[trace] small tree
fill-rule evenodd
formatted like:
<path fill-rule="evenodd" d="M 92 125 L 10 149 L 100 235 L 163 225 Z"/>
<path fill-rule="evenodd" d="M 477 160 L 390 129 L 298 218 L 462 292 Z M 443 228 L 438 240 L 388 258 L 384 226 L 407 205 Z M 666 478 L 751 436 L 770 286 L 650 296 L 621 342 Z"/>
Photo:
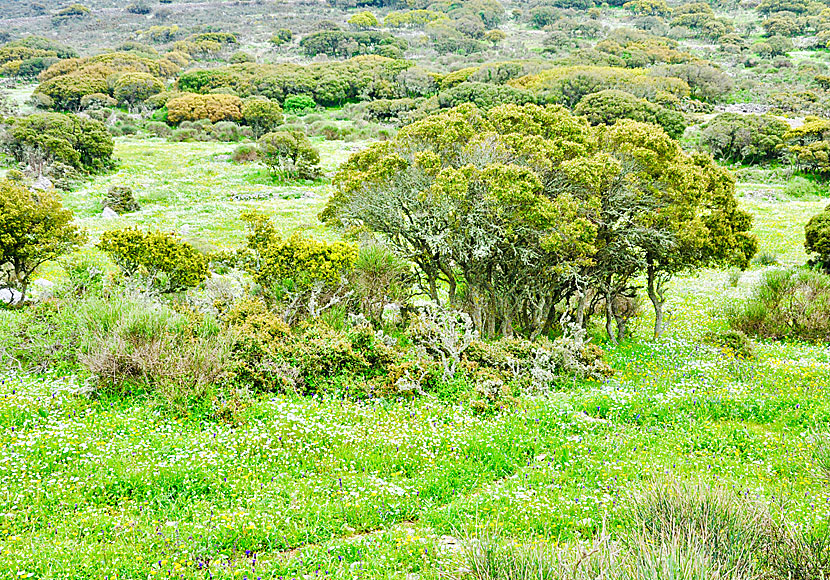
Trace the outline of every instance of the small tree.
<path fill-rule="evenodd" d="M 128 228 L 123 230 L 105 232 L 98 247 L 109 255 L 127 276 L 143 276 L 147 278 L 149 287 L 165 293 L 182 291 L 200 284 L 208 275 L 208 259 L 173 234 L 160 232 L 146 233 L 138 229 Z"/>
<path fill-rule="evenodd" d="M 286 112 L 298 114 L 316 108 L 316 101 L 310 95 L 292 95 L 285 99 L 283 105 Z"/>
<path fill-rule="evenodd" d="M 267 133 L 271 132 L 283 122 L 283 118 L 282 109 L 278 103 L 264 98 L 257 98 L 245 102 L 242 109 L 243 119 L 251 128 L 256 139 Z"/>
<path fill-rule="evenodd" d="M 289 43 L 293 38 L 293 34 L 291 30 L 286 28 L 278 29 L 275 34 L 271 37 L 270 41 L 272 45 L 279 46 Z"/>
<path fill-rule="evenodd" d="M 830 205 L 823 212 L 812 217 L 807 223 L 805 227 L 805 248 L 808 253 L 813 253 L 818 254 L 814 262 L 823 268 L 826 272 L 830 273 Z"/>
<path fill-rule="evenodd" d="M 297 179 L 315 179 L 320 173 L 319 163 L 320 159 L 319 153 L 304 134 L 297 131 L 279 131 L 265 134 L 258 140 L 259 152 L 259 159 L 274 173 L 281 173 L 290 178 Z"/>
<path fill-rule="evenodd" d="M 364 30 L 376 27 L 380 24 L 374 14 L 368 11 L 364 11 L 353 15 L 346 22 L 353 28 L 357 30 Z"/>
<path fill-rule="evenodd" d="M 114 95 L 118 102 L 122 102 L 127 104 L 131 108 L 143 102 L 150 97 L 163 91 L 164 86 L 161 80 L 149 73 L 135 72 L 122 74 L 115 83 L 114 90 Z"/>
<path fill-rule="evenodd" d="M 58 196 L 51 192 L 31 191 L 19 183 L 3 180 L 0 184 L 0 283 L 21 292 L 21 303 L 24 299 L 32 277 L 41 265 L 75 249 L 86 240 L 86 234 L 72 223 L 73 215 L 71 211 L 64 209 Z"/>

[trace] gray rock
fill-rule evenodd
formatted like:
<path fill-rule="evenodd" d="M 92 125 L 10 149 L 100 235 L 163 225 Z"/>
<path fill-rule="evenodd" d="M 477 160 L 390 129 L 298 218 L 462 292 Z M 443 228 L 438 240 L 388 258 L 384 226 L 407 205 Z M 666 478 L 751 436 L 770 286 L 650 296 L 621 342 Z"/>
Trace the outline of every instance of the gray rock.
<path fill-rule="evenodd" d="M 111 218 L 115 218 L 119 217 L 117 212 L 116 212 L 112 209 L 109 207 L 105 207 L 103 210 L 102 214 L 102 218 L 108 219 Z"/>
<path fill-rule="evenodd" d="M 30 188 L 37 190 L 43 190 L 45 191 L 50 190 L 54 187 L 52 183 L 45 175 L 40 175 L 35 181 Z"/>
<path fill-rule="evenodd" d="M 22 299 L 22 295 L 19 291 L 9 288 L 0 288 L 0 303 L 8 305 L 15 305 L 19 303 Z"/>

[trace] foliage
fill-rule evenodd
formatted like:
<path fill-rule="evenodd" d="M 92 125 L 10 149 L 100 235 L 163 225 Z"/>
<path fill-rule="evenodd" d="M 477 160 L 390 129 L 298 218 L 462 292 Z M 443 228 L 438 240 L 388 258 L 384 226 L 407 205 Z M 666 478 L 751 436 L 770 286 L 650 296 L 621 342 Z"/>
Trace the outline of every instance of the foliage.
<path fill-rule="evenodd" d="M 42 172 L 47 165 L 58 162 L 86 172 L 99 172 L 112 166 L 114 145 L 112 137 L 101 122 L 71 114 L 39 113 L 14 120 L 5 138 L 4 147 L 18 162 L 26 163 L 36 172 Z"/>
<path fill-rule="evenodd" d="M 308 95 L 291 95 L 284 101 L 283 105 L 286 112 L 290 112 L 295 114 L 299 114 L 316 108 L 316 104 L 313 98 Z"/>
<path fill-rule="evenodd" d="M 160 79 L 148 73 L 137 72 L 133 73 L 126 73 L 119 76 L 114 85 L 113 92 L 114 98 L 119 102 L 125 103 L 131 107 L 143 102 L 153 95 L 160 93 L 164 90 L 164 86 Z"/>
<path fill-rule="evenodd" d="M 782 155 L 785 135 L 789 130 L 789 124 L 772 116 L 750 115 L 723 113 L 708 122 L 701 132 L 700 144 L 716 158 L 729 161 L 745 163 L 756 163 L 775 159 Z"/>
<path fill-rule="evenodd" d="M 362 55 L 376 54 L 386 56 L 399 57 L 408 46 L 405 40 L 399 39 L 388 33 L 377 31 L 370 31 L 350 32 L 338 30 L 324 30 L 307 35 L 300 40 L 299 46 L 305 55 L 311 57 L 321 54 L 330 56 L 347 58 Z"/>
<path fill-rule="evenodd" d="M 660 128 L 624 119 L 609 129 L 594 129 L 585 121 L 556 106 L 504 105 L 483 111 L 472 105 L 464 105 L 404 127 L 391 142 L 379 143 L 353 156 L 334 179 L 338 190 L 321 217 L 349 226 L 364 227 L 385 236 L 394 252 L 416 265 L 422 289 L 438 304 L 440 284 L 447 284 L 447 301 L 456 308 L 467 308 L 477 330 L 486 336 L 522 332 L 534 337 L 555 323 L 556 304 L 566 298 L 578 301 L 577 324 L 584 324 L 588 286 L 606 303 L 607 328 L 610 336 L 613 318 L 622 332 L 626 317 L 613 306 L 631 291 L 634 274 L 646 271 L 655 310 L 662 306 L 661 287 L 674 273 L 708 264 L 733 264 L 746 267 L 755 250 L 754 238 L 748 234 L 751 218 L 737 208 L 732 177 L 703 156 L 687 157 Z"/>
<path fill-rule="evenodd" d="M 108 207 L 119 214 L 128 213 L 138 211 L 140 207 L 131 188 L 126 186 L 112 186 L 107 192 L 100 205 L 105 208 Z"/>
<path fill-rule="evenodd" d="M 280 173 L 292 179 L 315 179 L 319 174 L 319 153 L 313 146 L 304 133 L 297 131 L 278 131 L 265 134 L 258 139 L 259 159 L 274 173 Z"/>
<path fill-rule="evenodd" d="M 167 101 L 167 120 L 174 125 L 184 121 L 196 121 L 202 119 L 208 119 L 212 122 L 225 121 L 238 121 L 243 119 L 243 112 L 244 104 L 241 98 L 234 95 L 222 94 L 209 94 L 205 95 L 189 93 L 174 97 Z"/>
<path fill-rule="evenodd" d="M 354 14 L 346 21 L 350 26 L 356 30 L 364 30 L 376 27 L 380 24 L 373 13 L 368 11 L 363 11 Z"/>
<path fill-rule="evenodd" d="M 242 117 L 246 124 L 252 128 L 254 137 L 258 138 L 267 133 L 272 131 L 282 124 L 283 120 L 282 109 L 278 103 L 262 98 L 258 98 L 245 101 L 242 107 Z"/>
<path fill-rule="evenodd" d="M 293 34 L 291 30 L 286 28 L 281 28 L 272 36 L 270 40 L 271 44 L 276 46 L 280 46 L 289 43 L 293 38 Z"/>
<path fill-rule="evenodd" d="M 731 326 L 751 336 L 762 338 L 825 342 L 830 341 L 830 275 L 817 271 L 799 268 L 775 269 L 766 271 L 750 297 L 745 303 L 735 307 L 729 313 Z"/>
<path fill-rule="evenodd" d="M 34 192 L 17 183 L 5 180 L 0 182 L 0 282 L 4 287 L 15 289 L 21 293 L 21 302 L 25 299 L 32 277 L 44 263 L 55 259 L 75 249 L 85 242 L 86 236 L 73 222 L 73 213 L 63 208 L 61 201 L 54 193 L 43 191 Z"/>
<path fill-rule="evenodd" d="M 808 254 L 817 254 L 816 262 L 830 275 L 830 208 L 826 208 L 823 212 L 810 218 L 805 227 L 805 248 Z"/>
<path fill-rule="evenodd" d="M 612 124 L 619 119 L 623 118 L 660 125 L 666 133 L 674 138 L 680 137 L 686 129 L 686 123 L 682 114 L 652 103 L 644 99 L 640 99 L 629 93 L 617 90 L 606 90 L 584 96 L 573 110 L 575 114 L 587 117 L 592 124 Z"/>
<path fill-rule="evenodd" d="M 201 284 L 208 275 L 207 258 L 195 250 L 191 245 L 178 239 L 175 235 L 161 232 L 144 232 L 136 228 L 104 232 L 98 247 L 109 255 L 127 276 L 139 278 L 145 282 L 147 287 L 165 293 L 183 291 Z"/>

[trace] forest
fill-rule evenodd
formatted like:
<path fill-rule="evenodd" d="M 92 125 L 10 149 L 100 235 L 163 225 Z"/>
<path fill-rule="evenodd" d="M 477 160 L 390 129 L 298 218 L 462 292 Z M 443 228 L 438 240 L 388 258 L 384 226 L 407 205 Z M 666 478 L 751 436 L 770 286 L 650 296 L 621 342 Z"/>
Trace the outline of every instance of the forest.
<path fill-rule="evenodd" d="M 461 0 L 0 0 L 0 579 L 87 580 L 141 579 L 350 580 L 829 580 L 830 563 L 830 4 L 820 0 Z"/>

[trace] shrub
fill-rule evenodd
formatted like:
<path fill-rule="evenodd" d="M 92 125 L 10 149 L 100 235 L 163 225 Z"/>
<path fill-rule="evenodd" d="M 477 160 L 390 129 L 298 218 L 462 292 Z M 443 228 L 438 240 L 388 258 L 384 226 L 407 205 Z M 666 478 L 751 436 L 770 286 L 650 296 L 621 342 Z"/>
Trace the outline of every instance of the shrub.
<path fill-rule="evenodd" d="M 823 212 L 812 217 L 805 226 L 805 249 L 810 254 L 817 254 L 816 263 L 824 269 L 830 275 L 830 205 Z"/>
<path fill-rule="evenodd" d="M 246 124 L 251 127 L 254 137 L 258 138 L 267 133 L 275 130 L 283 121 L 282 109 L 278 103 L 262 98 L 247 100 L 242 107 L 242 115 Z"/>
<path fill-rule="evenodd" d="M 47 165 L 58 162 L 83 172 L 98 172 L 113 166 L 114 143 L 104 124 L 98 121 L 77 116 L 73 114 L 38 113 L 14 121 L 4 140 L 4 148 L 19 162 L 29 164 L 36 173 L 41 173 Z"/>
<path fill-rule="evenodd" d="M 144 102 L 150 97 L 162 92 L 164 88 L 162 81 L 149 73 L 137 72 L 132 73 L 125 73 L 118 77 L 115 83 L 113 92 L 115 99 L 119 102 L 125 103 L 131 107 Z"/>
<path fill-rule="evenodd" d="M 243 117 L 243 101 L 239 97 L 225 94 L 184 94 L 167 100 L 168 118 L 170 123 L 176 124 L 186 120 L 194 121 L 202 119 L 208 119 L 212 122 L 223 121 L 240 121 Z"/>
<path fill-rule="evenodd" d="M 615 90 L 605 90 L 585 96 L 574 109 L 574 114 L 586 116 L 592 124 L 606 124 L 611 125 L 619 119 L 625 118 L 660 125 L 672 138 L 677 138 L 682 135 L 686 127 L 685 119 L 681 113 L 662 107 L 623 91 Z"/>
<path fill-rule="evenodd" d="M 338 30 L 324 30 L 306 35 L 299 43 L 300 49 L 306 56 L 313 57 L 320 54 L 324 54 L 333 57 L 351 57 L 359 55 L 379 54 L 384 55 L 390 48 L 399 57 L 401 52 L 407 48 L 407 42 L 388 33 L 379 31 L 370 31 L 350 32 Z"/>
<path fill-rule="evenodd" d="M 284 111 L 288 113 L 300 114 L 316 108 L 316 102 L 310 95 L 293 95 L 286 98 L 283 104 Z"/>
<path fill-rule="evenodd" d="M 830 275 L 806 269 L 793 268 L 768 270 L 763 276 L 750 297 L 745 303 L 734 307 L 729 311 L 729 321 L 732 328 L 742 331 L 748 335 L 763 338 L 814 341 L 830 341 Z"/>
<path fill-rule="evenodd" d="M 200 284 L 208 275 L 207 258 L 196 251 L 193 247 L 177 238 L 174 234 L 156 232 L 146 233 L 136 229 L 129 228 L 123 230 L 109 231 L 104 233 L 98 247 L 109 255 L 118 266 L 129 276 L 144 279 L 149 287 L 165 293 L 182 291 Z"/>
<path fill-rule="evenodd" d="M 722 349 L 727 353 L 733 356 L 744 359 L 752 359 L 754 356 L 754 347 L 748 336 L 743 332 L 739 330 L 729 330 L 719 333 L 712 333 L 706 336 L 706 341 Z"/>
<path fill-rule="evenodd" d="M 278 29 L 276 33 L 270 38 L 270 42 L 276 46 L 278 46 L 289 43 L 293 38 L 293 34 L 291 30 L 286 28 L 281 28 L 283 29 Z"/>
<path fill-rule="evenodd" d="M 346 21 L 350 26 L 356 30 L 364 30 L 376 27 L 380 24 L 374 14 L 368 11 L 363 11 L 353 15 Z"/>
<path fill-rule="evenodd" d="M 32 277 L 43 264 L 73 250 L 85 241 L 86 235 L 74 224 L 72 212 L 63 208 L 60 199 L 53 193 L 41 191 L 35 193 L 19 183 L 4 180 L 0 182 L 0 283 L 2 287 L 11 288 L 20 292 L 20 301 L 25 300 L 28 287 Z"/>
<path fill-rule="evenodd" d="M 92 109 L 112 108 L 117 106 L 118 102 L 107 94 L 101 93 L 92 93 L 94 94 L 85 95 L 81 98 L 80 103 L 81 109 L 87 110 Z"/>
<path fill-rule="evenodd" d="M 210 137 L 218 141 L 235 142 L 242 140 L 246 135 L 247 132 L 250 136 L 250 131 L 231 121 L 222 121 L 216 123 L 210 130 Z"/>
<path fill-rule="evenodd" d="M 169 126 L 165 123 L 157 121 L 151 121 L 146 123 L 144 127 L 145 131 L 154 136 L 159 137 L 165 138 L 171 136 L 172 132 Z"/>
<path fill-rule="evenodd" d="M 131 188 L 126 186 L 112 186 L 104 197 L 101 204 L 104 208 L 108 207 L 119 214 L 128 213 L 138 211 L 140 207 L 135 197 Z"/>
<path fill-rule="evenodd" d="M 407 301 L 411 292 L 413 278 L 410 265 L 382 246 L 378 245 L 370 245 L 360 249 L 349 278 L 362 314 L 376 323 L 381 323 L 385 307 L 390 303 L 401 303 Z"/>
<path fill-rule="evenodd" d="M 280 173 L 292 179 L 315 179 L 320 173 L 319 163 L 320 159 L 318 151 L 314 148 L 306 136 L 298 131 L 280 131 L 265 134 L 258 140 L 259 158 L 273 173 Z"/>
<path fill-rule="evenodd" d="M 241 145 L 235 149 L 232 158 L 235 163 L 248 163 L 256 161 L 258 158 L 258 151 L 256 147 L 257 146 L 245 144 L 246 145 Z"/>

